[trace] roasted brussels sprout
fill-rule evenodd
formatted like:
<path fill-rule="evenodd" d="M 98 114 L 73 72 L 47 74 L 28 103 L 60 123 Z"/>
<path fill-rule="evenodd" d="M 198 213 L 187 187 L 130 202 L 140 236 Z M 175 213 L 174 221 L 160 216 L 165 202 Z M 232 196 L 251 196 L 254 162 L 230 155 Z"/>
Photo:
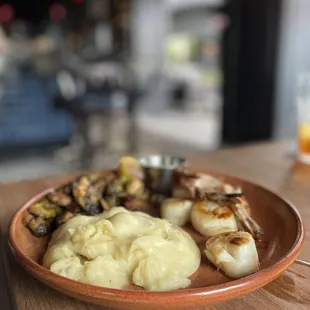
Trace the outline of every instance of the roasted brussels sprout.
<path fill-rule="evenodd" d="M 52 226 L 50 221 L 42 218 L 41 217 L 37 217 L 30 220 L 27 226 L 35 236 L 40 237 L 44 236 L 50 233 L 51 232 L 51 228 Z"/>
<path fill-rule="evenodd" d="M 55 217 L 59 214 L 61 213 L 61 208 L 58 206 L 52 203 L 46 199 L 44 199 L 32 205 L 28 208 L 29 213 L 38 217 L 40 217 L 44 219 L 50 219 Z"/>
<path fill-rule="evenodd" d="M 125 192 L 125 189 L 126 179 L 125 179 L 121 177 L 115 180 L 107 185 L 106 188 L 105 194 L 110 196 L 111 195 L 119 195 Z"/>
<path fill-rule="evenodd" d="M 133 177 L 142 178 L 143 176 L 143 170 L 139 162 L 134 158 L 130 156 L 124 156 L 119 160 L 118 169 L 118 173 L 119 175 L 127 178 L 127 179 L 131 179 Z"/>
<path fill-rule="evenodd" d="M 75 202 L 72 203 L 64 208 L 66 209 L 66 210 L 74 214 L 83 213 L 83 209 Z"/>
<path fill-rule="evenodd" d="M 82 208 L 85 213 L 89 215 L 93 215 L 98 214 L 102 212 L 102 208 L 99 201 L 101 198 L 102 194 L 97 191 L 92 185 L 88 178 L 86 176 L 82 176 L 75 184 L 73 187 L 73 195 L 77 202 Z"/>
<path fill-rule="evenodd" d="M 98 179 L 97 181 L 92 184 L 91 189 L 92 189 L 97 192 L 95 193 L 99 196 L 97 197 L 102 197 L 103 194 L 105 190 L 107 182 L 103 179 Z"/>
<path fill-rule="evenodd" d="M 135 196 L 140 196 L 143 194 L 144 188 L 144 184 L 140 179 L 136 178 L 132 178 L 126 185 L 126 192 L 128 195 Z"/>
<path fill-rule="evenodd" d="M 85 174 L 84 176 L 88 178 L 91 183 L 95 183 L 100 180 L 106 181 L 105 182 L 105 184 L 112 182 L 117 176 L 116 175 L 114 172 L 108 172 L 110 173 L 102 174 Z"/>
<path fill-rule="evenodd" d="M 75 216 L 75 214 L 69 211 L 65 210 L 55 218 L 55 224 L 56 228 L 57 228 L 67 222 L 67 221 Z"/>
<path fill-rule="evenodd" d="M 84 209 L 86 208 L 86 204 L 93 203 L 97 203 L 97 197 L 91 196 L 89 192 L 89 189 L 91 185 L 91 183 L 87 177 L 83 176 L 74 184 L 73 189 L 73 195 L 78 204 Z"/>
<path fill-rule="evenodd" d="M 85 174 L 84 176 L 88 178 L 88 179 L 91 183 L 96 182 L 99 178 L 103 177 L 99 174 Z"/>
<path fill-rule="evenodd" d="M 54 191 L 47 194 L 44 198 L 30 206 L 24 217 L 24 223 L 32 232 L 35 236 L 44 236 L 69 220 L 77 214 L 96 215 L 113 207 L 118 206 L 124 206 L 130 210 L 137 210 L 146 211 L 151 205 L 150 201 L 156 202 L 160 200 L 159 197 L 152 197 L 150 190 L 146 189 L 142 180 L 143 172 L 139 162 L 130 157 L 125 157 L 120 160 L 118 169 L 112 172 L 104 173 L 91 173 L 80 176 L 76 181 L 69 183 Z"/>
<path fill-rule="evenodd" d="M 23 218 L 23 222 L 25 226 L 26 225 L 27 226 L 31 220 L 35 218 L 35 216 L 34 216 L 28 212 L 27 211 Z"/>
<path fill-rule="evenodd" d="M 115 172 L 110 172 L 104 175 L 103 176 L 102 178 L 106 181 L 106 184 L 113 182 L 118 176 Z"/>
<path fill-rule="evenodd" d="M 107 202 L 106 200 L 102 198 L 101 200 L 100 198 L 100 203 L 104 211 L 108 211 L 112 208 L 111 207 Z"/>
<path fill-rule="evenodd" d="M 72 183 L 67 183 L 69 184 L 66 184 L 61 187 L 57 190 L 57 192 L 61 192 L 71 197 L 72 195 Z"/>
<path fill-rule="evenodd" d="M 47 195 L 47 199 L 51 202 L 57 205 L 62 207 L 66 207 L 70 205 L 72 202 L 72 198 L 68 195 L 62 192 L 58 191 L 54 191 Z"/>
<path fill-rule="evenodd" d="M 146 211 L 150 206 L 148 202 L 147 201 L 134 198 L 126 198 L 124 202 L 124 207 L 129 210 L 132 211 Z"/>
<path fill-rule="evenodd" d="M 91 204 L 87 205 L 86 210 L 85 208 L 85 213 L 88 215 L 97 215 L 103 212 L 103 208 L 100 203 L 101 202 L 99 202 L 95 204 Z"/>
<path fill-rule="evenodd" d="M 110 208 L 121 205 L 121 202 L 119 197 L 113 196 L 108 196 L 104 198 L 105 202 L 110 206 Z"/>
<path fill-rule="evenodd" d="M 90 180 L 85 176 L 82 176 L 73 184 L 72 191 L 73 196 L 79 204 L 80 200 L 80 199 L 84 197 L 87 193 L 88 189 L 91 184 Z"/>

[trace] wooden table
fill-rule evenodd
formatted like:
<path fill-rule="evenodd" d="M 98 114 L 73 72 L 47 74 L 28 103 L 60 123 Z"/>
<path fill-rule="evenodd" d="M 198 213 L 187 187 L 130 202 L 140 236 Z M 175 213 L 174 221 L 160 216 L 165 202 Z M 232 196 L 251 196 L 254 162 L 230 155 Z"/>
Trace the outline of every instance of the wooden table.
<path fill-rule="evenodd" d="M 190 165 L 196 168 L 205 168 L 222 171 L 261 184 L 286 197 L 296 205 L 305 223 L 307 236 L 304 249 L 299 258 L 310 261 L 310 239 L 309 235 L 310 217 L 310 167 L 295 164 L 294 159 L 287 154 L 287 143 L 264 143 L 236 148 L 229 148 L 207 154 L 200 154 L 189 157 Z M 225 310 L 238 309 L 246 310 L 255 309 L 310 309 L 310 268 L 297 265 L 293 265 L 288 271 L 269 285 L 250 294 L 224 304 L 214 306 L 207 309 Z M 103 308 L 80 302 L 55 291 L 37 281 L 30 276 L 12 259 L 11 264 L 11 278 L 17 303 L 20 310 L 29 309 L 39 309 L 43 310 L 58 309 L 66 310 L 103 309 Z M 49 186 L 69 178 L 62 176 L 48 178 L 43 180 L 23 181 L 17 183 L 5 184 L 0 184 L 0 220 L 7 223 L 17 209 L 32 196 Z M 0 273 L 0 281 L 4 282 L 3 273 Z M 0 302 L 1 309 L 7 309 Z"/>

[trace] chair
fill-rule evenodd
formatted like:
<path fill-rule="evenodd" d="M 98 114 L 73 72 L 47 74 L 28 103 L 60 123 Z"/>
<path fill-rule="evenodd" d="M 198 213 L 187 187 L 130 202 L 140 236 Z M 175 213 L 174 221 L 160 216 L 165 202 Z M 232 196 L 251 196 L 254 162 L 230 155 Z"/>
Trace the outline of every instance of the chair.
<path fill-rule="evenodd" d="M 111 124 L 114 112 L 118 108 L 113 105 L 112 98 L 113 94 L 118 91 L 123 92 L 126 98 L 126 112 L 129 122 L 128 139 L 127 137 L 128 145 L 127 151 L 130 153 L 135 152 L 137 148 L 137 128 L 135 118 L 138 103 L 141 93 L 137 88 L 126 83 L 126 73 L 123 66 L 116 62 L 105 62 L 99 63 L 83 64 L 75 59 L 69 63 L 70 65 L 63 71 L 59 73 L 57 79 L 60 91 L 59 96 L 54 99 L 54 106 L 67 111 L 71 114 L 75 122 L 76 130 L 76 135 L 73 140 L 78 144 L 77 149 L 80 149 L 78 157 L 83 169 L 90 169 L 97 147 L 91 142 L 89 122 L 93 115 L 105 117 L 104 127 L 109 136 Z M 99 147 L 104 146 L 103 142 Z M 76 65 L 72 66 L 73 62 Z"/>

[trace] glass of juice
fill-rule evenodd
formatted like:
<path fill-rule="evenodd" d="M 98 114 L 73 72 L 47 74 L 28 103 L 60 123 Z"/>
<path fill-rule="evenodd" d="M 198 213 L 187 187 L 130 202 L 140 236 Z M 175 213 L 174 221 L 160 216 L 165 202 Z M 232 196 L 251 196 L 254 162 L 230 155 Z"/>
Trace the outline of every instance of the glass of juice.
<path fill-rule="evenodd" d="M 297 130 L 298 142 L 298 157 L 299 161 L 304 162 L 302 163 L 310 164 L 310 73 L 303 73 L 298 77 L 297 92 L 297 109 L 298 123 L 297 121 L 298 126 Z"/>

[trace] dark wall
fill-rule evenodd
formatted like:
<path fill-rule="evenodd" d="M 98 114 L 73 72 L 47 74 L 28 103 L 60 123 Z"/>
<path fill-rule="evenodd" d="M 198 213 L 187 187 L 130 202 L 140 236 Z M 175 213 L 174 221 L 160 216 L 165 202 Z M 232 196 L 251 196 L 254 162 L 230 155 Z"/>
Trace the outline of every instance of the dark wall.
<path fill-rule="evenodd" d="M 224 99 L 223 122 L 222 139 L 224 143 L 238 143 L 270 139 L 272 135 L 275 87 L 275 75 L 277 63 L 277 48 L 279 40 L 279 23 L 281 12 L 281 0 L 232 0 L 227 2 L 224 10 L 230 17 L 231 23 L 224 35 L 222 44 L 223 58 L 224 86 L 223 91 Z"/>
<path fill-rule="evenodd" d="M 51 0 L 27 0 L 29 1 L 21 0 L 7 0 L 9 1 L 0 0 L 0 4 L 4 3 L 8 3 L 12 5 L 14 9 L 16 18 L 20 18 L 34 23 L 39 23 L 49 18 L 49 9 L 50 5 L 55 1 Z"/>

